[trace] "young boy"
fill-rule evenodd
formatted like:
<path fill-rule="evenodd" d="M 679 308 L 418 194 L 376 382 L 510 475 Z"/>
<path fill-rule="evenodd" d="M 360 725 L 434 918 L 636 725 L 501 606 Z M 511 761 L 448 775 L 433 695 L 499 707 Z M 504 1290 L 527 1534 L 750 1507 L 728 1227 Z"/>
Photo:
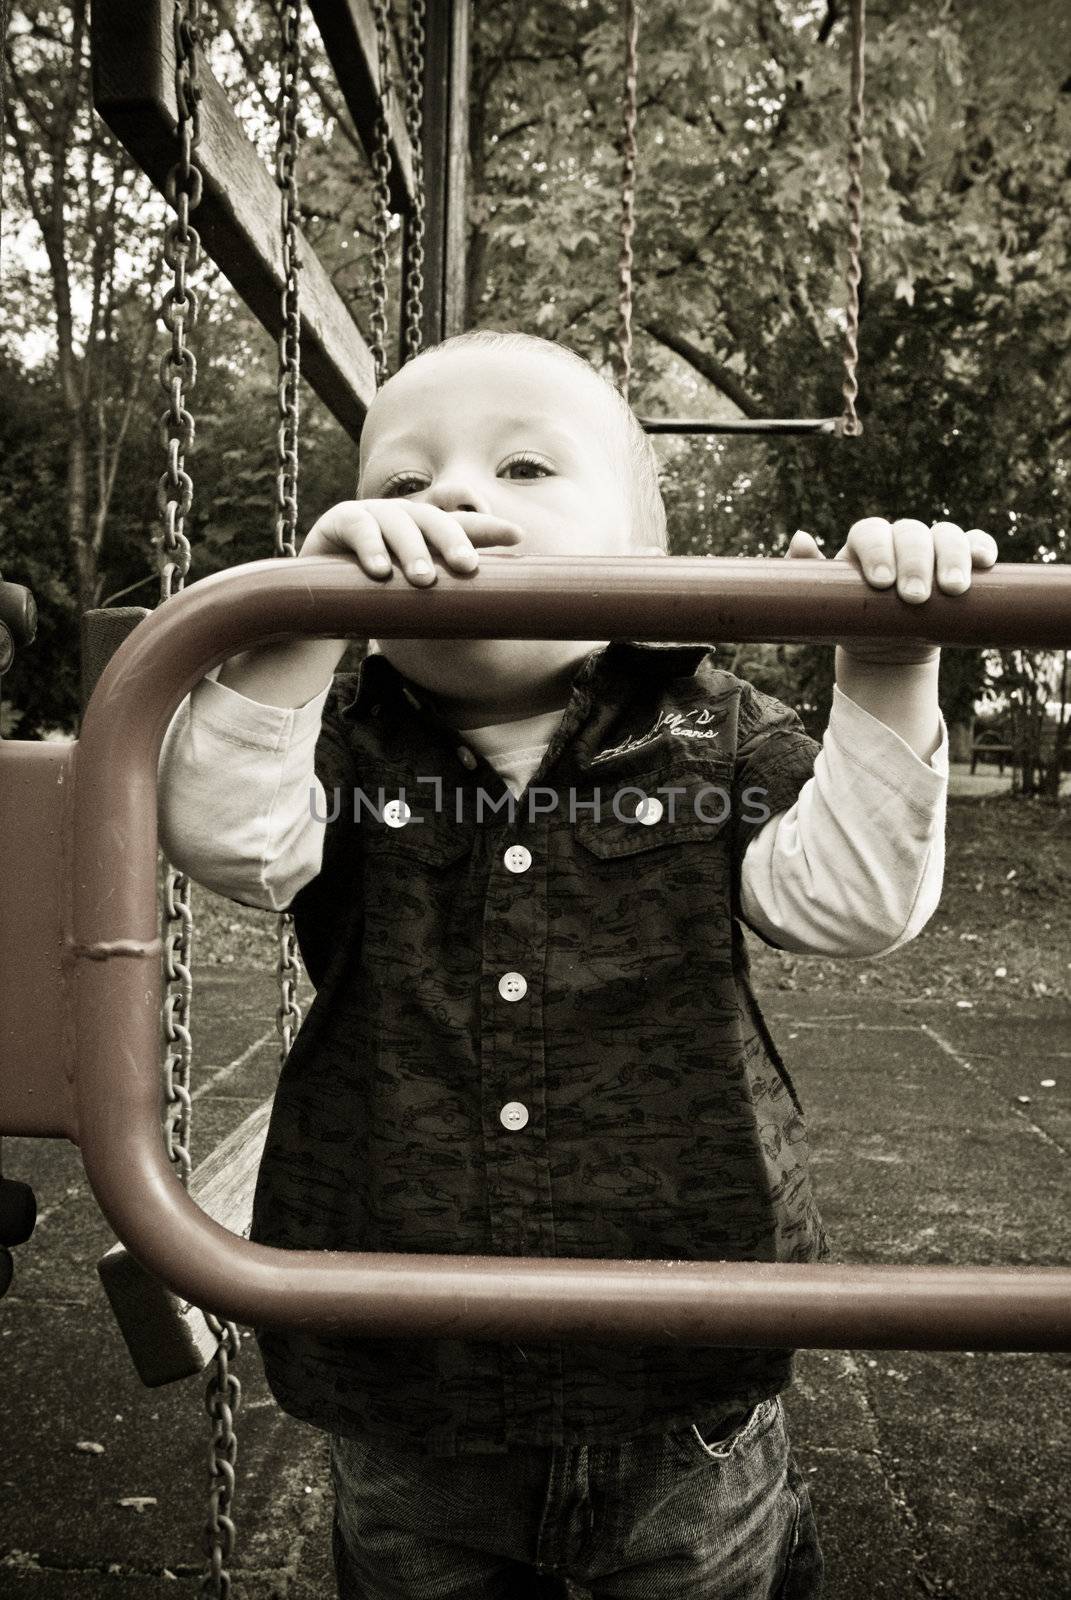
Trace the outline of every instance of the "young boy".
<path fill-rule="evenodd" d="M 825 1252 L 797 1096 L 751 991 L 741 921 L 784 949 L 859 957 L 893 950 L 924 926 L 941 893 L 947 748 L 936 692 L 937 650 L 878 639 L 838 647 L 834 706 L 822 746 L 807 737 L 794 713 L 713 664 L 709 646 L 554 640 L 383 640 L 355 675 L 332 676 L 348 641 L 298 639 L 251 650 L 214 669 L 177 710 L 160 752 L 160 843 L 175 864 L 218 893 L 273 911 L 290 906 L 316 996 L 281 1076 L 258 1182 L 252 1238 L 287 1248 L 632 1259 L 813 1261 Z M 806 1486 L 790 1454 L 779 1397 L 791 1378 L 791 1351 L 686 1346 L 343 1338 L 257 1328 L 268 1381 L 283 1409 L 330 1434 L 339 1595 L 370 1600 L 547 1595 L 569 1577 L 600 1599 L 807 1600 L 820 1592 L 822 1564 Z M 375 397 L 361 441 L 361 500 L 333 507 L 311 528 L 301 555 L 346 554 L 385 582 L 435 583 L 435 559 L 457 574 L 476 573 L 481 548 L 515 555 L 665 553 L 665 525 L 652 449 L 628 407 L 593 369 L 566 350 L 526 336 L 480 333 L 451 340 L 406 365 Z M 920 602 L 933 584 L 957 593 L 997 554 L 988 534 L 872 518 L 854 525 L 843 550 L 871 583 Z M 789 554 L 817 557 L 815 541 L 797 533 Z"/>

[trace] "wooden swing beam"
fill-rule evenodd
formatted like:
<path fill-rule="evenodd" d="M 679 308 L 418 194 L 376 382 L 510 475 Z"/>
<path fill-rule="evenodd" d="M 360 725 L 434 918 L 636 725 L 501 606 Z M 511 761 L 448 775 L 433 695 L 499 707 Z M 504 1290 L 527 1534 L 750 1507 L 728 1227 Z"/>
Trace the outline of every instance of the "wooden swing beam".
<path fill-rule="evenodd" d="M 380 584 L 343 556 L 256 561 L 194 582 L 138 624 L 108 664 L 91 698 L 76 745 L 0 742 L 0 833 L 20 841 L 0 876 L 0 1133 L 65 1136 L 79 1144 L 88 1179 L 102 1211 L 137 1262 L 179 1297 L 240 1323 L 372 1336 L 601 1340 L 789 1347 L 1071 1350 L 1071 1269 L 864 1266 L 547 1259 L 287 1251 L 251 1244 L 211 1219 L 183 1187 L 165 1153 L 160 1125 L 159 1024 L 161 946 L 157 920 L 157 770 L 163 734 L 182 699 L 211 666 L 250 646 L 293 637 L 466 637 L 823 640 L 899 635 L 947 645 L 1071 646 L 1071 566 L 1011 565 L 976 574 L 969 594 L 909 606 L 892 591 L 876 592 L 847 564 L 699 558 L 487 556 L 471 579 L 441 571 L 433 589 L 415 590 L 398 575 Z"/>
<path fill-rule="evenodd" d="M 201 138 L 194 157 L 203 177 L 203 195 L 190 217 L 204 247 L 255 316 L 276 339 L 281 334 L 283 271 L 279 190 L 234 113 L 225 92 L 203 60 L 199 62 Z M 468 41 L 468 0 L 445 0 L 429 9 L 425 72 L 425 173 L 426 177 L 424 343 L 432 343 L 460 329 L 465 303 L 465 147 Z M 173 0 L 94 0 L 91 15 L 93 94 L 96 111 L 162 193 L 177 150 L 177 112 L 174 81 Z M 375 389 L 374 361 L 364 337 L 312 246 L 299 231 L 302 374 L 350 436 L 356 440 Z M 368 0 L 310 0 L 310 7 L 361 142 L 371 151 L 377 114 L 379 75 L 374 21 Z M 398 92 L 388 97 L 393 207 L 407 220 L 412 212 L 413 162 Z M 392 47 L 392 82 L 402 84 L 402 66 Z"/>

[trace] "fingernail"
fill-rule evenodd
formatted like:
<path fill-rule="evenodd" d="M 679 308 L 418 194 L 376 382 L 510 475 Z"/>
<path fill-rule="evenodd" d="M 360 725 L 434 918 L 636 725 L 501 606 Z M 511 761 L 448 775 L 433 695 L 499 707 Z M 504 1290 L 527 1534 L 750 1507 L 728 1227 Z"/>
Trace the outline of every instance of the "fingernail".
<path fill-rule="evenodd" d="M 892 569 L 886 565 L 879 565 L 873 569 L 872 578 L 879 583 L 890 583 L 893 579 L 894 575 Z"/>
<path fill-rule="evenodd" d="M 906 580 L 903 585 L 902 591 L 905 597 L 913 599 L 924 599 L 927 593 L 926 585 L 920 578 L 914 577 Z"/>
<path fill-rule="evenodd" d="M 469 566 L 474 566 L 478 559 L 476 550 L 470 546 L 464 546 L 457 549 L 453 552 L 453 560 L 457 563 Z"/>
<path fill-rule="evenodd" d="M 965 572 L 957 566 L 949 569 L 945 572 L 943 581 L 945 585 L 953 585 L 959 587 L 966 585 L 967 580 Z"/>
<path fill-rule="evenodd" d="M 390 569 L 391 563 L 388 557 L 384 555 L 373 555 L 369 557 L 369 563 L 375 570 L 385 572 Z"/>
<path fill-rule="evenodd" d="M 419 559 L 411 562 L 408 569 L 410 574 L 414 576 L 426 576 L 431 574 L 433 570 L 432 565 L 426 560 Z"/>

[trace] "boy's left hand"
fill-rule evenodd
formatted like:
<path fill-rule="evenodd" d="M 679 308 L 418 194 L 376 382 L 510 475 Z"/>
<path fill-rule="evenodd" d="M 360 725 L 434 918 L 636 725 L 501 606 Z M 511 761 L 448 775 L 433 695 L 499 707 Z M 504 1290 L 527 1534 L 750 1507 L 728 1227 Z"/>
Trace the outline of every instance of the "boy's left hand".
<path fill-rule="evenodd" d="M 962 594 L 970 588 L 972 568 L 991 568 L 999 556 L 995 539 L 980 528 L 967 531 L 947 521 L 928 526 L 911 518 L 892 522 L 873 516 L 855 523 L 834 559 L 850 560 L 874 588 L 885 589 L 895 586 L 900 597 L 910 604 L 921 604 L 930 597 L 935 574 L 939 590 L 948 594 Z M 856 659 L 891 665 L 921 664 L 938 656 L 940 648 L 912 639 L 852 639 L 840 646 Z M 786 552 L 788 558 L 823 558 L 813 536 L 801 530 L 795 533 Z"/>

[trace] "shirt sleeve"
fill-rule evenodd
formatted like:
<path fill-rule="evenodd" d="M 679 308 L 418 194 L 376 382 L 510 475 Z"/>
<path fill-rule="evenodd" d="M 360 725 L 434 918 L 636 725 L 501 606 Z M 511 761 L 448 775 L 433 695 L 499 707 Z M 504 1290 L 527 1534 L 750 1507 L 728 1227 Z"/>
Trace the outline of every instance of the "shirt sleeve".
<path fill-rule="evenodd" d="M 943 883 L 948 761 L 947 729 L 941 717 L 941 743 L 929 761 L 924 763 L 901 737 L 834 686 L 831 718 L 812 775 L 791 807 L 770 819 L 747 845 L 741 869 L 740 902 L 742 919 L 767 942 L 797 953 L 863 958 L 889 954 L 920 932 L 938 904 Z"/>
<path fill-rule="evenodd" d="M 158 768 L 158 833 L 162 851 L 177 868 L 208 889 L 245 905 L 272 911 L 285 910 L 298 890 L 321 870 L 328 811 L 324 785 L 317 773 L 317 749 L 324 712 L 338 680 L 300 708 L 283 708 L 259 703 L 216 681 L 219 665 L 201 680 L 176 710 L 163 739 Z"/>
<path fill-rule="evenodd" d="M 790 808 L 812 775 L 821 746 L 807 734 L 796 711 L 743 680 L 738 680 L 741 689 L 737 718 L 736 743 L 731 795 L 733 883 L 739 883 L 743 874 L 742 862 L 751 842 L 772 818 Z"/>

